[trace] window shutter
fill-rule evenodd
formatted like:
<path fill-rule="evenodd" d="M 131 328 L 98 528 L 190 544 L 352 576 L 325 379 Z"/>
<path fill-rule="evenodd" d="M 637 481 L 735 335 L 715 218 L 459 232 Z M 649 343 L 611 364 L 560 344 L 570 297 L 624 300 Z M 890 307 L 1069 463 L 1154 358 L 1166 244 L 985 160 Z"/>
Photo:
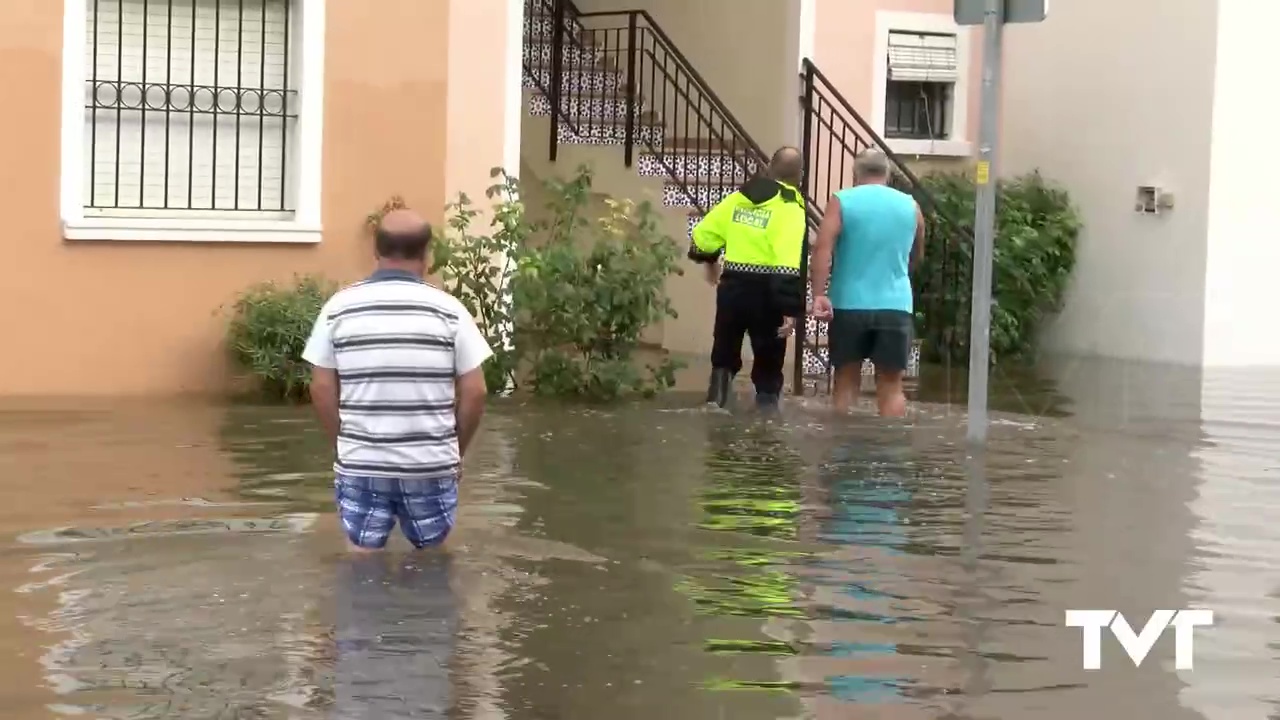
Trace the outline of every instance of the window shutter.
<path fill-rule="evenodd" d="M 298 105 L 289 88 L 297 72 L 287 70 L 290 13 L 287 0 L 98 0 L 89 4 L 86 51 L 85 205 L 90 208 L 169 210 L 292 210 L 285 186 L 288 147 Z"/>
<path fill-rule="evenodd" d="M 952 35 L 891 32 L 889 36 L 889 56 L 888 61 L 889 77 L 890 81 L 954 83 L 958 81 L 958 60 L 956 36 Z"/>

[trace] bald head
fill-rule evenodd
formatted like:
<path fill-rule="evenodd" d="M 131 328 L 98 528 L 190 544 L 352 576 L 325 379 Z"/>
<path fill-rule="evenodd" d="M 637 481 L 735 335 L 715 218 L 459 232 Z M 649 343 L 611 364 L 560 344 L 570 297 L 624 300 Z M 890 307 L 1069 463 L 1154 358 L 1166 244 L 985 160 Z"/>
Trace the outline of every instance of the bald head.
<path fill-rule="evenodd" d="M 776 151 L 770 159 L 770 175 L 775 179 L 798 187 L 801 183 L 803 168 L 803 160 L 801 152 L 796 147 L 784 146 Z"/>
<path fill-rule="evenodd" d="M 890 174 L 890 161 L 884 153 L 875 149 L 867 149 L 855 156 L 854 167 L 855 181 L 861 184 L 867 184 L 884 183 L 888 181 Z"/>
<path fill-rule="evenodd" d="M 389 260 L 408 260 L 415 261 L 425 259 L 428 247 L 432 237 L 432 229 L 429 223 L 415 212 L 409 209 L 398 209 L 388 213 L 383 217 L 375 231 L 375 244 L 377 257 Z"/>

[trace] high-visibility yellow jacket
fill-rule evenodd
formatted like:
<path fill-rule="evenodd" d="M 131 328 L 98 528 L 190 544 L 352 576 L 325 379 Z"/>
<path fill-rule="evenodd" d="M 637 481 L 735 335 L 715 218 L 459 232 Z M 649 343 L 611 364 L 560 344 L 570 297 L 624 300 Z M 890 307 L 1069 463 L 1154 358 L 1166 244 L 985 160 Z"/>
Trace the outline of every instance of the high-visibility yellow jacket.
<path fill-rule="evenodd" d="M 804 283 L 799 273 L 807 227 L 804 201 L 800 192 L 789 184 L 766 178 L 757 178 L 749 181 L 710 210 L 693 229 L 689 257 L 697 262 L 713 263 L 723 255 L 724 267 L 720 282 L 760 281 L 766 277 L 783 315 L 798 316 L 804 313 Z"/>

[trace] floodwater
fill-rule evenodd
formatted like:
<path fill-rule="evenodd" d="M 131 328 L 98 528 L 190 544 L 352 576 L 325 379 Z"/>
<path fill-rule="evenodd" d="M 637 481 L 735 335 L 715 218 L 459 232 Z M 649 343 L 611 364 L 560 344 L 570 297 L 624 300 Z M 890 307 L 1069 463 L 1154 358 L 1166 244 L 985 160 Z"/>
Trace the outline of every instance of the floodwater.
<path fill-rule="evenodd" d="M 10 403 L 0 415 L 0 717 L 8 718 L 343 718 L 776 720 L 806 718 L 1211 719 L 1266 720 L 1280 715 L 1280 378 L 1264 373 L 1218 377 L 1148 366 L 1066 362 L 1035 376 L 1001 382 L 989 449 L 976 459 L 965 456 L 963 417 L 940 378 L 925 384 L 907 422 L 832 416 L 795 402 L 776 420 L 705 412 L 695 392 L 607 410 L 498 403 L 466 468 L 461 523 L 444 551 L 412 554 L 402 542 L 385 557 L 349 557 L 331 514 L 331 480 L 324 444 L 306 409 L 140 402 Z M 1175 669 L 1173 630 L 1161 637 L 1139 668 L 1109 633 L 1103 640 L 1101 670 L 1081 670 L 1081 631 L 1064 626 L 1064 609 L 1119 609 L 1138 631 L 1154 609 L 1213 609 L 1216 624 L 1195 631 L 1194 670 Z"/>

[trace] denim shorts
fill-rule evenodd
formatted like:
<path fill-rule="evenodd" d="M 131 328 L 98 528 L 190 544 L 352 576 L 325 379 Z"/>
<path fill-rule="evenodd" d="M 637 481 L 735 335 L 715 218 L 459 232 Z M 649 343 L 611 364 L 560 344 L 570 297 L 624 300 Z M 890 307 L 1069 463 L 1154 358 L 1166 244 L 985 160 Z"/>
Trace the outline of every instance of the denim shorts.
<path fill-rule="evenodd" d="M 357 476 L 338 474 L 335 481 L 335 492 L 340 520 L 350 542 L 358 547 L 373 549 L 384 547 L 398 519 L 404 536 L 418 549 L 443 542 L 454 525 L 458 501 L 458 483 L 456 477 L 424 480 L 406 480 Z"/>

